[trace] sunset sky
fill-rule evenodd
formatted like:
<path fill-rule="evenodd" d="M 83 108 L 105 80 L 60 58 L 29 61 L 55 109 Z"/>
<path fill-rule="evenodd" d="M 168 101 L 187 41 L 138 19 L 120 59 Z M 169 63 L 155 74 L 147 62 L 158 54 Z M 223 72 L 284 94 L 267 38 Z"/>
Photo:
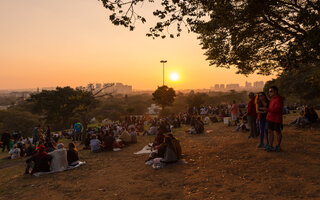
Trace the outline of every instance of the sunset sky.
<path fill-rule="evenodd" d="M 244 86 L 245 81 L 253 82 L 258 80 L 267 81 L 273 77 L 253 75 L 247 77 L 235 74 L 236 69 L 219 69 L 209 66 L 209 62 L 205 60 L 204 52 L 201 48 L 195 34 L 188 34 L 185 30 L 180 38 L 172 39 L 158 39 L 154 40 L 145 36 L 148 30 L 155 22 L 152 18 L 144 25 L 137 22 L 135 31 L 131 32 L 125 28 L 113 26 L 108 19 L 109 14 L 100 1 L 95 0 L 0 0 L 0 89 L 14 89 L 63 86 L 84 86 L 89 83 L 120 82 L 131 85 L 133 89 L 154 90 L 157 86 L 162 84 L 162 65 L 159 60 L 164 59 L 168 61 L 165 66 L 166 72 L 166 84 L 177 89 L 185 89 L 208 88 L 217 83 L 239 83 Z M 140 14 L 150 16 L 154 5 L 145 4 Z M 179 81 L 173 82 L 168 79 L 171 72 L 177 72 L 180 76 Z"/>

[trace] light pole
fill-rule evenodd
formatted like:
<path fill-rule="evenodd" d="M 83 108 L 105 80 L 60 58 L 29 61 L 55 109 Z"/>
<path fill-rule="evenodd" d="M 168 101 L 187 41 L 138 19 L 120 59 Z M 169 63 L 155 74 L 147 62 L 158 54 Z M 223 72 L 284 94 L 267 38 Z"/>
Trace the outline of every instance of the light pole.
<path fill-rule="evenodd" d="M 168 61 L 166 60 L 162 60 L 159 62 L 163 64 L 163 87 L 164 85 L 164 64 Z"/>

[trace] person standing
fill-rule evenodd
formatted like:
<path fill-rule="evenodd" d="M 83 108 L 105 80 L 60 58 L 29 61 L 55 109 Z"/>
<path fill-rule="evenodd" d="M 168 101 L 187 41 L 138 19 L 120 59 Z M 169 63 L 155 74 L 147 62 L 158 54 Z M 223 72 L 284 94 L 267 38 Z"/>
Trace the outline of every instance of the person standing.
<path fill-rule="evenodd" d="M 41 125 L 39 125 L 35 127 L 32 132 L 32 137 L 33 141 L 32 139 L 32 144 L 36 145 L 38 141 L 39 138 L 38 133 L 40 126 Z"/>
<path fill-rule="evenodd" d="M 268 100 L 266 95 L 264 92 L 260 92 L 258 95 L 257 103 L 256 105 L 256 109 L 258 116 L 259 127 L 260 133 L 260 143 L 258 144 L 258 148 L 263 148 L 263 146 L 266 150 L 269 146 L 268 134 L 268 130 L 266 125 L 267 119 L 266 121 L 267 113 L 265 110 L 269 105 L 269 100 Z M 264 147 L 264 136 L 266 136 L 266 144 Z"/>
<path fill-rule="evenodd" d="M 2 147 L 2 151 L 3 153 L 6 147 L 8 152 L 9 152 L 10 148 L 9 149 L 10 139 L 11 137 L 9 131 L 7 130 L 2 134 L 1 141 L 3 142 Z"/>
<path fill-rule="evenodd" d="M 45 134 L 45 138 L 46 142 L 50 142 L 51 140 L 51 130 L 49 125 L 47 125 L 47 128 Z"/>
<path fill-rule="evenodd" d="M 275 86 L 273 86 L 269 88 L 269 94 L 271 98 L 270 102 L 269 107 L 265 109 L 268 112 L 267 117 L 267 128 L 268 128 L 270 147 L 266 150 L 271 151 L 281 151 L 280 146 L 282 139 L 282 131 L 283 113 L 282 115 L 283 108 L 284 102 L 283 104 L 283 99 L 278 93 L 278 88 Z M 277 137 L 277 144 L 275 148 L 273 148 L 274 135 L 274 131 L 276 133 Z"/>
<path fill-rule="evenodd" d="M 256 137 L 256 120 L 257 116 L 255 102 L 255 94 L 252 92 L 250 92 L 249 95 L 250 101 L 248 103 L 247 112 L 247 116 L 250 129 L 250 133 L 249 138 L 253 138 Z"/>
<path fill-rule="evenodd" d="M 232 123 L 233 121 L 236 125 L 236 122 L 239 116 L 239 107 L 235 100 L 233 100 L 233 104 L 232 104 L 231 108 L 230 112 L 231 110 L 231 115 Z"/>

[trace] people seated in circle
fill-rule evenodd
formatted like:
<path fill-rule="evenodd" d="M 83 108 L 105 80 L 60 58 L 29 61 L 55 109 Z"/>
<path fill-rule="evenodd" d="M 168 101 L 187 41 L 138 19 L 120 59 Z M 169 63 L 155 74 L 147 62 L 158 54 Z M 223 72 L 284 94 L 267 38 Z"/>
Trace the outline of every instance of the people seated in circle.
<path fill-rule="evenodd" d="M 74 166 L 78 164 L 79 160 L 78 151 L 76 148 L 75 144 L 72 141 L 71 144 L 70 142 L 68 146 L 67 157 L 68 165 L 70 166 Z"/>
<path fill-rule="evenodd" d="M 57 146 L 57 149 L 49 153 L 48 153 L 51 157 L 52 155 L 51 166 L 51 171 L 57 172 L 66 170 L 68 166 L 67 153 L 66 149 L 65 149 L 63 144 L 61 143 L 60 142 Z"/>
<path fill-rule="evenodd" d="M 172 134 L 168 134 L 170 135 L 164 137 L 164 142 L 159 145 L 156 152 L 152 152 L 149 156 L 149 158 L 145 161 L 147 162 L 157 158 L 161 158 L 161 160 L 160 161 L 164 163 L 173 163 L 177 162 L 180 157 L 181 159 L 181 149 L 180 142 L 175 138 L 174 138 Z"/>
<path fill-rule="evenodd" d="M 200 134 L 204 133 L 204 123 L 201 118 L 202 117 L 197 117 L 196 119 L 195 116 L 192 123 L 192 127 L 187 131 L 185 132 L 192 134 Z"/>
<path fill-rule="evenodd" d="M 298 127 L 301 126 L 303 126 L 309 124 L 314 123 L 318 120 L 318 116 L 313 107 L 310 107 L 306 105 L 302 111 L 300 112 L 300 116 L 297 118 L 292 122 L 288 125 L 290 126 L 294 125 Z"/>

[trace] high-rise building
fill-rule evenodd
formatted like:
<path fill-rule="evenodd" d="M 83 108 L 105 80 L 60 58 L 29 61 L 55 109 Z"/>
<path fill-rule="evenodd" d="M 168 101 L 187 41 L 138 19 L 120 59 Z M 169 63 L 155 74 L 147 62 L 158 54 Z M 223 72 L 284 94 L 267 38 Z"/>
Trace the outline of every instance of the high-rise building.
<path fill-rule="evenodd" d="M 251 89 L 252 87 L 252 83 L 251 82 L 247 82 L 246 80 L 245 85 L 245 89 Z"/>
<path fill-rule="evenodd" d="M 240 87 L 239 84 L 227 84 L 226 87 L 227 90 L 239 90 Z"/>
<path fill-rule="evenodd" d="M 264 87 L 264 82 L 262 81 L 257 81 L 253 83 L 254 88 L 261 89 Z"/>
<path fill-rule="evenodd" d="M 87 90 L 92 91 L 95 89 L 94 86 L 94 84 L 90 83 L 87 85 Z"/>
<path fill-rule="evenodd" d="M 94 89 L 99 90 L 102 88 L 102 84 L 100 83 L 96 83 L 96 88 Z"/>

